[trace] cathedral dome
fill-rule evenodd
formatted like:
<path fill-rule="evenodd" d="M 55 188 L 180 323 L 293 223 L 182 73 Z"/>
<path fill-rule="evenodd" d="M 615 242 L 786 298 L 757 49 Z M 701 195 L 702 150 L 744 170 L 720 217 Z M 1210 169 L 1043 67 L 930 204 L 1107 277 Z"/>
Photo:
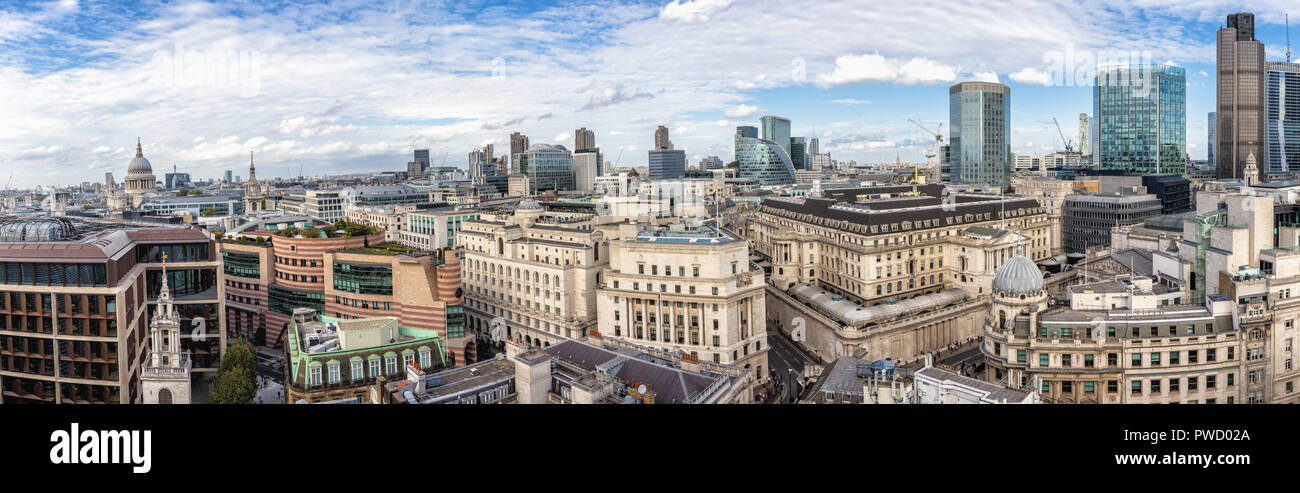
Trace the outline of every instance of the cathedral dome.
<path fill-rule="evenodd" d="M 1044 285 L 1042 272 L 1038 268 L 1033 261 L 1022 255 L 1015 255 L 999 268 L 993 281 L 993 291 L 1006 296 L 1035 295 L 1043 290 Z"/>
<path fill-rule="evenodd" d="M 145 175 L 152 175 L 152 169 L 151 164 L 147 158 L 143 157 L 140 143 L 138 140 L 137 147 L 137 152 L 135 158 L 130 161 L 128 168 L 128 174 Z"/>

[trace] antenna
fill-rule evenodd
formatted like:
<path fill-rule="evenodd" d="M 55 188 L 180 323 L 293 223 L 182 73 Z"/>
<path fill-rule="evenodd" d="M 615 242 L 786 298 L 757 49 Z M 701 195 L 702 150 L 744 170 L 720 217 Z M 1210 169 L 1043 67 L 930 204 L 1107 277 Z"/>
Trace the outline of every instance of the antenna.
<path fill-rule="evenodd" d="M 1284 12 L 1285 33 L 1286 32 L 1287 48 L 1285 56 L 1289 64 L 1291 60 L 1291 55 L 1289 33 L 1289 15 Z"/>

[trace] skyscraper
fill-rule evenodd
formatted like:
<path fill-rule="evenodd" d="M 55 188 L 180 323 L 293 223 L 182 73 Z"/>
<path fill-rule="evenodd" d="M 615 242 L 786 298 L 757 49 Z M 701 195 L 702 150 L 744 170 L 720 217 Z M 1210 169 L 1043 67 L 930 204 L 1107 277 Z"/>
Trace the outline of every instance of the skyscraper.
<path fill-rule="evenodd" d="M 598 148 L 590 147 L 589 148 L 578 150 L 573 153 L 572 158 L 574 178 L 574 186 L 576 190 L 583 192 L 591 192 L 597 176 L 602 176 L 601 166 L 603 162 L 603 156 Z"/>
<path fill-rule="evenodd" d="M 513 132 L 510 137 L 511 148 L 510 153 L 510 164 L 515 171 L 518 172 L 518 159 L 517 155 L 526 152 L 529 147 L 529 138 L 519 132 Z"/>
<path fill-rule="evenodd" d="M 422 163 L 423 169 L 422 167 L 421 171 L 426 170 L 431 167 L 430 157 L 428 149 L 414 149 L 414 159 L 412 159 L 416 162 Z"/>
<path fill-rule="evenodd" d="M 1008 187 L 1013 161 L 1010 150 L 1010 88 L 1004 84 L 985 82 L 961 82 L 950 87 L 950 171 L 952 181 L 956 183 L 973 184 L 1004 188 Z"/>
<path fill-rule="evenodd" d="M 807 154 L 805 139 L 804 137 L 791 137 L 789 146 L 789 155 L 795 169 L 802 170 L 809 169 L 809 158 Z"/>
<path fill-rule="evenodd" d="M 1265 138 L 1264 99 L 1266 92 L 1265 69 L 1265 51 L 1263 43 L 1254 38 L 1254 14 L 1244 12 L 1227 15 L 1227 26 L 1217 30 L 1217 120 L 1216 175 L 1222 179 L 1241 179 L 1247 156 L 1254 154 L 1257 160 L 1263 155 L 1263 143 Z"/>
<path fill-rule="evenodd" d="M 1186 164 L 1186 69 L 1172 65 L 1109 63 L 1097 65 L 1094 93 L 1094 117 L 1097 123 L 1097 147 L 1094 151 L 1101 170 L 1117 170 L 1130 175 L 1142 175 L 1162 173 L 1184 173 Z"/>
<path fill-rule="evenodd" d="M 820 154 L 819 139 L 814 137 L 809 140 L 808 153 L 811 155 L 816 155 Z"/>
<path fill-rule="evenodd" d="M 575 152 L 593 148 L 595 147 L 595 143 L 594 132 L 583 127 L 579 129 L 575 130 L 575 145 L 574 150 Z"/>
<path fill-rule="evenodd" d="M 786 151 L 778 144 L 770 140 L 762 139 L 753 136 L 756 132 L 754 127 L 741 126 L 737 128 L 735 139 L 735 150 L 736 160 L 739 165 L 739 174 L 741 178 L 756 178 L 761 185 L 776 185 L 791 184 L 795 182 L 794 167 Z"/>
<path fill-rule="evenodd" d="M 1215 148 L 1217 141 L 1217 123 L 1216 112 L 1208 112 L 1208 124 L 1207 128 L 1208 132 L 1207 145 L 1207 162 L 1212 166 L 1216 164 Z"/>
<path fill-rule="evenodd" d="M 721 159 L 717 156 L 710 155 L 702 159 L 700 163 L 700 169 L 703 170 L 719 169 L 723 168 L 724 164 Z"/>
<path fill-rule="evenodd" d="M 654 135 L 654 149 L 673 149 L 673 145 L 669 137 L 669 130 L 664 126 L 658 126 Z"/>
<path fill-rule="evenodd" d="M 1263 169 L 1272 173 L 1282 173 L 1290 171 L 1300 171 L 1300 64 L 1285 62 L 1267 62 L 1267 92 L 1265 117 L 1266 125 L 1265 149 L 1263 159 Z"/>
<path fill-rule="evenodd" d="M 468 154 L 468 169 L 471 181 L 475 184 L 484 184 L 489 177 L 497 176 L 503 174 L 504 170 L 497 169 L 497 163 L 493 156 L 494 147 L 491 143 L 480 149 L 475 149 Z"/>
<path fill-rule="evenodd" d="M 787 155 L 792 155 L 790 147 L 790 120 L 782 117 L 769 115 L 762 117 L 760 122 L 762 130 L 762 134 L 761 138 L 767 140 L 774 142 L 781 146 Z"/>
<path fill-rule="evenodd" d="M 1090 127 L 1091 123 L 1088 113 L 1082 113 L 1079 115 L 1078 138 L 1078 150 L 1082 156 L 1088 156 L 1092 154 L 1091 143 L 1091 131 Z"/>

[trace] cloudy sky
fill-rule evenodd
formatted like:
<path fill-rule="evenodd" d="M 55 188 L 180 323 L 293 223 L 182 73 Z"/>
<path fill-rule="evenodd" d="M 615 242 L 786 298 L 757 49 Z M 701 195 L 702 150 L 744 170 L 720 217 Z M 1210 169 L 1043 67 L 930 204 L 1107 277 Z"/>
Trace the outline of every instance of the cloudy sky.
<path fill-rule="evenodd" d="M 750 0 L 595 1 L 350 0 L 316 3 L 266 1 L 88 1 L 0 2 L 0 171 L 11 172 L 14 187 L 99 181 L 108 170 L 120 181 L 139 136 L 159 178 L 174 165 L 198 178 L 219 177 L 227 168 L 245 176 L 249 150 L 256 152 L 260 176 L 404 169 L 413 148 L 430 148 L 433 162 L 464 167 L 470 149 L 490 143 L 507 150 L 511 131 L 525 132 L 534 141 L 572 146 L 574 128 L 591 128 L 608 161 L 644 166 L 656 126 L 665 125 L 693 163 L 710 154 L 731 161 L 733 128 L 772 113 L 792 119 L 793 134 L 819 138 L 837 160 L 920 161 L 932 138 L 908 122 L 910 117 L 947 128 L 947 86 L 961 80 L 995 80 L 1011 85 L 1013 152 L 1040 153 L 1062 147 L 1051 117 L 1058 117 L 1068 139 L 1077 140 L 1078 114 L 1092 111 L 1087 72 L 1091 60 L 1118 56 L 1179 64 L 1187 69 L 1188 152 L 1197 160 L 1205 157 L 1206 117 L 1214 98 L 1213 64 L 1214 32 L 1241 3 L 1212 0 L 1027 1 L 875 0 L 839 1 Z M 1271 60 L 1285 52 L 1282 22 L 1286 0 L 1264 0 L 1251 3 Z"/>

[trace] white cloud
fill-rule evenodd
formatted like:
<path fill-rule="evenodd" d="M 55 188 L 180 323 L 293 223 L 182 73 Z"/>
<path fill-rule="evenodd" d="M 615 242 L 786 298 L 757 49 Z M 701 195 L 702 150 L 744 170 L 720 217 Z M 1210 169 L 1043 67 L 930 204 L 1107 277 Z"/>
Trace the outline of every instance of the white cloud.
<path fill-rule="evenodd" d="M 1021 70 L 1010 74 L 1009 78 L 1013 81 L 1026 84 L 1033 84 L 1047 86 L 1052 85 L 1052 78 L 1049 74 L 1032 67 L 1026 67 Z"/>
<path fill-rule="evenodd" d="M 733 0 L 673 0 L 660 11 L 660 17 L 667 19 L 672 19 L 690 22 L 708 20 L 710 15 L 729 6 Z"/>
<path fill-rule="evenodd" d="M 756 114 L 762 109 L 757 106 L 743 104 L 727 110 L 724 115 L 728 118 L 748 118 Z"/>
<path fill-rule="evenodd" d="M 972 75 L 972 80 L 976 81 L 998 83 L 1000 82 L 997 72 L 974 72 Z"/>
<path fill-rule="evenodd" d="M 950 82 L 956 79 L 956 72 L 954 68 L 929 59 L 917 57 L 905 62 L 874 54 L 838 56 L 835 60 L 835 68 L 832 73 L 821 75 L 818 79 L 818 86 L 826 87 L 867 82 L 892 82 L 905 85 L 941 82 Z"/>
<path fill-rule="evenodd" d="M 851 98 L 845 98 L 833 100 L 833 103 L 843 105 L 857 105 L 870 104 L 870 101 Z"/>

